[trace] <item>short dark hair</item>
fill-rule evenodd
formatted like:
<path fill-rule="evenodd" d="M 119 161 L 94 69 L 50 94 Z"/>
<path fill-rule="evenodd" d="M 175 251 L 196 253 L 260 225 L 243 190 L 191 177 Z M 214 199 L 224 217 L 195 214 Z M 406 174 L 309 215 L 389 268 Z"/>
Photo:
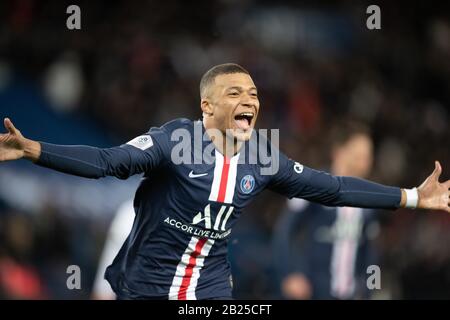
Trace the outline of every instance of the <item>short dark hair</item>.
<path fill-rule="evenodd" d="M 240 73 L 249 74 L 249 72 L 241 66 L 237 64 L 233 63 L 227 63 L 223 64 L 217 65 L 208 70 L 202 77 L 200 83 L 200 95 L 202 98 L 207 87 L 214 83 L 215 79 L 218 75 Z"/>

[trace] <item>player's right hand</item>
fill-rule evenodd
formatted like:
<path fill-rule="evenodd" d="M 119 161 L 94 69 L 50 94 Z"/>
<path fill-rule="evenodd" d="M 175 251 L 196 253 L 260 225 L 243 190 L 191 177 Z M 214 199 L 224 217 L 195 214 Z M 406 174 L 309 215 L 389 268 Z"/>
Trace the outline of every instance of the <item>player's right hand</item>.
<path fill-rule="evenodd" d="M 8 133 L 0 134 L 0 161 L 6 161 L 19 159 L 24 157 L 26 144 L 26 140 L 18 129 L 15 128 L 13 124 L 9 118 L 4 118 L 4 125 Z"/>

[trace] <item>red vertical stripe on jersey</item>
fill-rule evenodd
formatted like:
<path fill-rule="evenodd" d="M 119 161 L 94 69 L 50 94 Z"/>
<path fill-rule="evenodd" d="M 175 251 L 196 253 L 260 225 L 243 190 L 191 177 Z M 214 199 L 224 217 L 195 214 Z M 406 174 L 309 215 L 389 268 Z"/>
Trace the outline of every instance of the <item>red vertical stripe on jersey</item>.
<path fill-rule="evenodd" d="M 193 270 L 196 264 L 196 259 L 200 254 L 203 247 L 207 240 L 207 238 L 201 238 L 197 243 L 194 250 L 191 254 L 188 265 L 186 267 L 181 286 L 178 293 L 178 299 L 181 300 L 186 300 L 186 295 L 188 287 L 189 287 L 193 272 Z"/>
<path fill-rule="evenodd" d="M 221 179 L 220 184 L 217 201 L 220 202 L 224 202 L 225 199 L 227 186 L 229 169 L 230 165 L 230 158 L 226 157 L 224 157 L 224 161 L 222 171 Z"/>

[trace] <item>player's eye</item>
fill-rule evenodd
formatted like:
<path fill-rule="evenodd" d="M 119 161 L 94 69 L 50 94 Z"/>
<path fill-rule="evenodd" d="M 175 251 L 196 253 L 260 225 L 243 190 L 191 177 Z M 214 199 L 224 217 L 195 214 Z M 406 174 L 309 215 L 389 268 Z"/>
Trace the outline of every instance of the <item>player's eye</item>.
<path fill-rule="evenodd" d="M 234 92 L 230 92 L 229 95 L 230 96 L 231 96 L 235 97 L 239 95 L 239 93 L 235 91 Z"/>

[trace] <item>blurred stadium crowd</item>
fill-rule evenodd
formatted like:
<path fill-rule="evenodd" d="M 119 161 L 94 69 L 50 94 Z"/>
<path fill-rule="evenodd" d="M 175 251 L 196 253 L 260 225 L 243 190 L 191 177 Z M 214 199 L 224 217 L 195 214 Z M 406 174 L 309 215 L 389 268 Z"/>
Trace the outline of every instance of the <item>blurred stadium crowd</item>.
<path fill-rule="evenodd" d="M 117 145 L 173 118 L 184 117 L 195 119 L 200 118 L 198 85 L 201 74 L 216 63 L 237 62 L 249 70 L 258 86 L 262 108 L 258 128 L 280 128 L 281 148 L 286 154 L 311 167 L 328 170 L 332 124 L 341 119 L 365 123 L 371 128 L 376 149 L 375 166 L 370 178 L 380 183 L 408 187 L 416 186 L 432 171 L 434 160 L 440 160 L 444 170 L 443 179 L 448 179 L 450 172 L 449 127 L 450 111 L 450 11 L 444 2 L 433 4 L 381 2 L 382 30 L 369 31 L 366 27 L 368 2 L 343 1 L 339 5 L 328 2 L 298 5 L 297 1 L 285 2 L 223 0 L 219 1 L 73 1 L 81 7 L 82 30 L 72 32 L 66 28 L 68 2 L 19 0 L 0 2 L 0 115 L 10 117 L 25 136 L 56 143 L 107 146 Z M 0 299 L 89 298 L 97 264 L 109 224 L 119 204 L 132 196 L 139 179 L 89 181 L 51 172 L 24 162 L 0 164 Z M 376 241 L 382 274 L 382 289 L 374 293 L 374 298 L 450 298 L 450 217 L 444 214 L 399 210 L 379 213 L 381 229 Z M 266 192 L 247 211 L 234 231 L 230 254 L 233 269 L 236 298 L 278 299 L 278 284 L 274 276 L 271 246 L 274 225 L 285 206 L 285 199 Z M 82 269 L 82 290 L 68 290 L 66 268 L 74 263 Z"/>

